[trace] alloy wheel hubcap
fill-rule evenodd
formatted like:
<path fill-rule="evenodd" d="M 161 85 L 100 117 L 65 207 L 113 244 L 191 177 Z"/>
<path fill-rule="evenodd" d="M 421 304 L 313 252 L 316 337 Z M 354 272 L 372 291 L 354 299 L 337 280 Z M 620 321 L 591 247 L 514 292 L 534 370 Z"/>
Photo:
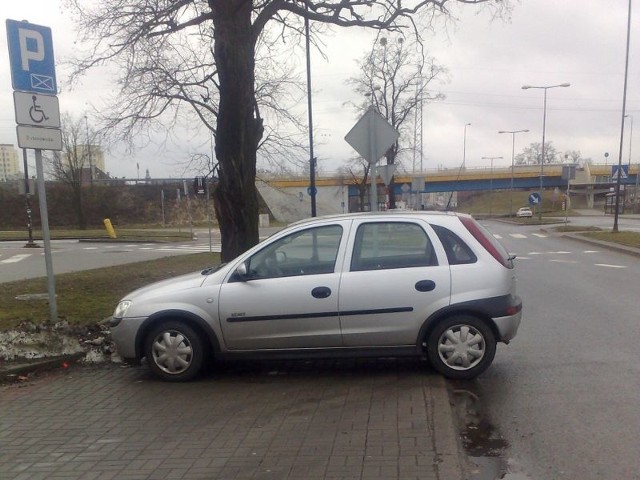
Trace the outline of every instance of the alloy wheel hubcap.
<path fill-rule="evenodd" d="M 443 363 L 455 370 L 467 370 L 472 368 L 478 364 L 484 356 L 486 347 L 483 335 L 475 328 L 469 325 L 457 325 L 451 327 L 444 332 L 441 336 L 438 343 L 438 354 Z"/>
<path fill-rule="evenodd" d="M 172 330 L 161 332 L 156 338 L 152 345 L 152 352 L 153 360 L 158 367 L 164 372 L 173 375 L 182 373 L 191 365 L 193 357 L 193 350 L 188 338 L 178 331 Z"/>

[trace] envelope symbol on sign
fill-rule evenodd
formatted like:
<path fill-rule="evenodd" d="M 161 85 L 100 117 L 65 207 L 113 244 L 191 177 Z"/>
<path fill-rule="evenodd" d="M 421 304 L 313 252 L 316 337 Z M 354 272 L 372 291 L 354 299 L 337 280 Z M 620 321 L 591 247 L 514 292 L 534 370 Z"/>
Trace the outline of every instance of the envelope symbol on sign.
<path fill-rule="evenodd" d="M 54 91 L 54 81 L 53 77 L 44 75 L 35 74 L 31 73 L 31 84 L 32 88 L 36 88 L 38 89 L 45 90 Z"/>

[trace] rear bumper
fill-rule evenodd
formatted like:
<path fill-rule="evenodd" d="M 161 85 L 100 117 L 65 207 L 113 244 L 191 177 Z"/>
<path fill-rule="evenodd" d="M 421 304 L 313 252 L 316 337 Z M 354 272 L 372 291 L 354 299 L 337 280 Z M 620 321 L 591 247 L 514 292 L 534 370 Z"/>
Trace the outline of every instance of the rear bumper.
<path fill-rule="evenodd" d="M 502 342 L 507 343 L 516 336 L 522 317 L 522 300 L 517 296 L 510 296 L 511 304 L 507 311 L 512 314 L 509 315 L 492 318 L 495 325 L 499 333 L 499 337 L 498 340 Z"/>

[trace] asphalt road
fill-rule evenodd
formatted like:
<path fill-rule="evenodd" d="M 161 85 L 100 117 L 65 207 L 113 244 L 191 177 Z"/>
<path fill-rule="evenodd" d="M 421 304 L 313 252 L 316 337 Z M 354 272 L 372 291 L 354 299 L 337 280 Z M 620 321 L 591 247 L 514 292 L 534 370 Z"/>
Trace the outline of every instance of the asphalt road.
<path fill-rule="evenodd" d="M 538 479 L 640 479 L 640 354 L 638 350 L 640 339 L 640 261 L 637 257 L 609 251 L 569 239 L 541 233 L 538 228 L 521 227 L 514 231 L 513 226 L 494 222 L 484 222 L 511 252 L 517 254 L 518 288 L 524 302 L 523 321 L 518 335 L 509 346 L 499 346 L 494 365 L 476 381 L 450 383 L 452 395 L 462 413 L 462 433 L 472 454 L 478 454 L 478 471 L 494 470 L 499 477 L 479 474 L 477 478 Z M 478 431 L 485 433 L 478 439 L 473 436 Z"/>
<path fill-rule="evenodd" d="M 54 274 L 58 274 L 124 264 L 177 255 L 206 252 L 221 252 L 220 233 L 214 230 L 210 241 L 208 230 L 195 230 L 197 239 L 193 241 L 186 241 L 170 243 L 94 242 L 71 240 L 52 240 L 52 261 Z M 12 241 L 8 242 L 0 242 L 0 283 L 47 276 L 43 248 L 25 248 L 25 241 Z M 260 230 L 260 239 L 265 238 L 282 227 L 271 227 Z M 42 242 L 38 240 L 37 244 L 42 247 Z"/>

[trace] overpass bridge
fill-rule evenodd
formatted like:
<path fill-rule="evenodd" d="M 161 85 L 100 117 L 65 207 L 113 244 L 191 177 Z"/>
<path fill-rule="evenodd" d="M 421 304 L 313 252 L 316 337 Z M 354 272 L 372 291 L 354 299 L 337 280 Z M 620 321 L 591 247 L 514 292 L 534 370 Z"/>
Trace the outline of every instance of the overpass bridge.
<path fill-rule="evenodd" d="M 439 194 L 448 194 L 469 191 L 507 190 L 511 188 L 522 191 L 538 191 L 540 184 L 540 165 L 516 166 L 512 167 L 478 168 L 429 170 L 413 174 L 395 174 L 394 195 L 410 203 L 412 197 L 416 204 L 431 204 L 422 200 L 415 201 L 416 196 L 427 197 Z M 292 221 L 307 216 L 310 209 L 309 179 L 305 177 L 273 178 L 261 178 L 257 183 L 258 189 L 276 218 L 285 221 Z M 319 215 L 345 212 L 353 210 L 359 196 L 359 182 L 355 179 L 336 174 L 320 176 L 316 179 L 317 196 L 316 201 Z M 615 185 L 611 164 L 585 164 L 577 167 L 575 179 L 570 181 L 570 193 L 573 198 L 583 196 L 588 207 L 593 208 L 594 204 L 604 202 L 605 197 Z M 567 181 L 562 179 L 562 164 L 544 165 L 543 190 L 567 190 Z M 633 196 L 637 190 L 640 165 L 630 165 L 629 176 L 620 182 Z M 380 179 L 378 179 L 379 199 L 388 193 Z"/>

